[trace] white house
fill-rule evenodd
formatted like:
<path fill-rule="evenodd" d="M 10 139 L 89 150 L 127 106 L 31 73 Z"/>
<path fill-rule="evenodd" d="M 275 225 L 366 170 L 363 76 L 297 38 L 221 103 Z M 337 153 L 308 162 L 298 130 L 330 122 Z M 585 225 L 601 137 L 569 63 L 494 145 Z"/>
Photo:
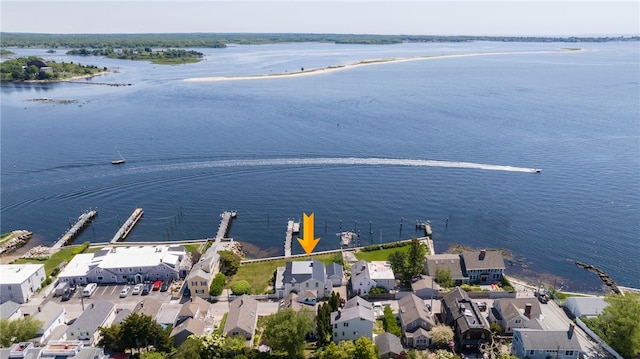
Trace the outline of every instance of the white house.
<path fill-rule="evenodd" d="M 541 359 L 553 358 L 564 359 L 577 359 L 581 352 L 581 347 L 577 335 L 574 335 L 574 327 L 571 323 L 568 331 L 527 329 L 515 329 L 510 353 L 520 358 Z"/>
<path fill-rule="evenodd" d="M 281 298 L 287 295 L 292 291 L 302 294 L 308 291 L 312 291 L 316 293 L 317 298 L 323 298 L 330 294 L 333 288 L 332 281 L 328 278 L 324 264 L 318 260 L 314 258 L 306 261 L 297 261 L 287 262 L 284 270 L 279 269 L 277 273 L 282 273 L 282 278 L 276 280 L 277 285 L 276 290 Z"/>
<path fill-rule="evenodd" d="M 333 333 L 333 339 L 336 344 L 343 340 L 356 340 L 361 337 L 366 337 L 372 340 L 373 330 L 373 325 L 375 322 L 373 304 L 357 296 L 346 302 L 343 309 L 331 313 L 331 322 Z"/>
<path fill-rule="evenodd" d="M 391 290 L 395 288 L 395 279 L 393 271 L 389 262 L 383 261 L 376 261 L 368 262 L 361 260 L 352 265 L 351 270 L 351 274 L 352 290 L 359 295 L 363 296 L 368 294 L 372 288 L 378 287 L 382 287 L 388 290 Z"/>
<path fill-rule="evenodd" d="M 76 255 L 58 275 L 59 281 L 68 282 L 72 285 L 84 285 L 88 283 L 140 283 L 144 281 L 149 281 L 185 278 L 190 267 L 190 257 L 183 246 L 173 245 L 160 245 L 154 246 L 110 247 L 93 253 Z"/>
<path fill-rule="evenodd" d="M 91 303 L 67 329 L 64 338 L 65 340 L 82 341 L 83 343 L 91 346 L 97 343 L 99 336 L 98 327 L 107 327 L 112 324 L 116 316 L 115 307 L 113 303 L 102 299 L 98 299 L 93 303 Z"/>
<path fill-rule="evenodd" d="M 608 305 L 608 304 L 603 297 L 569 297 L 566 301 L 565 306 L 574 316 L 579 317 L 594 317 L 600 314 Z"/>
<path fill-rule="evenodd" d="M 30 296 L 34 294 L 40 287 L 42 282 L 46 279 L 46 276 L 43 264 L 6 264 L 0 266 L 0 303 L 11 301 L 21 304 L 27 302 Z"/>
<path fill-rule="evenodd" d="M 514 329 L 522 328 L 535 329 L 544 329 L 541 322 L 544 317 L 538 300 L 534 298 L 502 298 L 494 301 L 493 307 L 489 314 L 489 319 L 493 322 L 500 324 L 504 334 L 509 335 L 513 334 Z"/>
<path fill-rule="evenodd" d="M 56 328 L 65 324 L 66 312 L 65 308 L 59 304 L 53 301 L 49 301 L 44 304 L 37 307 L 37 311 L 33 316 L 33 318 L 43 323 L 41 328 L 38 331 L 36 335 L 40 344 L 42 344 L 49 340 L 52 333 Z"/>

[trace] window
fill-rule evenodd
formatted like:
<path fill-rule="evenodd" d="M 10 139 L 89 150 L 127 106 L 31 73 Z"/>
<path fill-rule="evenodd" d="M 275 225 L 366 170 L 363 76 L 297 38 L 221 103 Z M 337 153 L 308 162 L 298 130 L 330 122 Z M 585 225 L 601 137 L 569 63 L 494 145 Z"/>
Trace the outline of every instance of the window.
<path fill-rule="evenodd" d="M 122 277 L 123 279 L 127 279 L 127 275 L 123 275 Z"/>
<path fill-rule="evenodd" d="M 334 328 L 337 329 L 338 325 L 339 324 L 334 324 Z"/>
<path fill-rule="evenodd" d="M 309 283 L 307 281 L 306 285 L 307 289 L 309 287 Z"/>
<path fill-rule="evenodd" d="M 565 356 L 572 356 L 574 355 L 574 351 L 572 350 L 568 350 L 566 351 L 565 352 Z"/>
<path fill-rule="evenodd" d="M 522 319 L 519 318 L 515 320 L 515 323 L 518 324 L 522 323 Z"/>
<path fill-rule="evenodd" d="M 530 350 L 529 352 L 531 356 L 533 356 L 535 351 L 534 350 Z"/>
<path fill-rule="evenodd" d="M 316 282 L 315 285 L 317 289 L 319 285 L 320 284 Z"/>
<path fill-rule="evenodd" d="M 344 327 L 348 327 L 348 322 L 344 322 L 343 325 Z"/>
<path fill-rule="evenodd" d="M 8 285 L 8 290 L 11 290 L 11 285 Z"/>

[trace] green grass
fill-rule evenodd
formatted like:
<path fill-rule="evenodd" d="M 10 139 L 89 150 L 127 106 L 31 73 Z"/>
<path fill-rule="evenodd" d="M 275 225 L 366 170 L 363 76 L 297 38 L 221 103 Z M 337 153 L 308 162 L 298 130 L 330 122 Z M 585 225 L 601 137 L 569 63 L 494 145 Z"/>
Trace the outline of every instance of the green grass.
<path fill-rule="evenodd" d="M 298 258 L 286 259 L 258 262 L 241 265 L 237 272 L 229 282 L 233 282 L 241 280 L 246 280 L 251 285 L 251 294 L 263 294 L 267 292 L 267 289 L 277 267 L 284 267 L 288 261 L 305 261 L 309 257 L 300 257 Z M 326 264 L 331 263 L 334 256 L 333 254 L 326 254 L 322 255 L 312 256 Z"/>
<path fill-rule="evenodd" d="M 46 275 L 50 276 L 53 270 L 58 267 L 61 263 L 65 262 L 68 263 L 74 256 L 72 253 L 75 248 L 75 246 L 71 247 L 67 247 L 60 250 L 47 258 L 23 258 L 13 261 L 13 263 L 20 264 L 25 264 L 29 263 L 38 264 L 44 264 L 45 268 Z"/>
<path fill-rule="evenodd" d="M 360 260 L 364 260 L 368 262 L 375 261 L 387 261 L 390 254 L 396 251 L 404 252 L 408 252 L 409 244 L 405 246 L 371 251 L 358 251 L 355 256 Z"/>
<path fill-rule="evenodd" d="M 200 249 L 201 244 L 186 244 L 182 246 L 184 246 L 187 252 L 192 253 L 199 252 L 199 247 Z"/>

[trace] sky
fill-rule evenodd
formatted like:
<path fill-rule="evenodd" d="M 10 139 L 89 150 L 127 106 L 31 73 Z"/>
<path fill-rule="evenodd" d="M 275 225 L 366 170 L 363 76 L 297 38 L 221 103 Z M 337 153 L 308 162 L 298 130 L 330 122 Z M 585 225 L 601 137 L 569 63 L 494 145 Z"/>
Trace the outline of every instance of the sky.
<path fill-rule="evenodd" d="M 488 1 L 482 0 L 451 1 L 425 0 L 399 1 L 343 0 L 330 1 L 320 0 L 272 1 L 268 0 L 246 0 L 225 1 L 212 0 L 196 1 L 137 0 L 129 1 L 105 0 L 80 0 L 68 1 L 46 0 L 0 0 L 0 31 L 5 32 L 54 33 L 186 33 L 194 32 L 227 33 L 317 33 L 506 36 L 627 36 L 640 34 L 640 1 L 585 1 L 571 0 L 565 1 L 547 0 L 537 1 L 515 0 Z"/>

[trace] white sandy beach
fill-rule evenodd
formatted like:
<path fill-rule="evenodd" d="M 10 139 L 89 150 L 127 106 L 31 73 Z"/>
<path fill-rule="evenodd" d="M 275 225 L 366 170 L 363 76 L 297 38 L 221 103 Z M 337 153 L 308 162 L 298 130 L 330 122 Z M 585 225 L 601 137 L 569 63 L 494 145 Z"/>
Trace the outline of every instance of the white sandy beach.
<path fill-rule="evenodd" d="M 287 78 L 323 74 L 344 70 L 352 69 L 358 67 L 411 61 L 430 60 L 467 57 L 483 56 L 506 55 L 537 54 L 567 52 L 574 52 L 581 51 L 581 49 L 560 49 L 556 51 L 550 51 L 546 50 L 538 51 L 508 52 L 469 53 L 465 54 L 435 55 L 431 55 L 408 57 L 390 58 L 372 59 L 359 61 L 351 64 L 330 66 L 300 71 L 280 73 L 251 75 L 233 76 L 201 77 L 184 79 L 185 82 L 210 82 L 229 81 L 252 80 Z"/>

